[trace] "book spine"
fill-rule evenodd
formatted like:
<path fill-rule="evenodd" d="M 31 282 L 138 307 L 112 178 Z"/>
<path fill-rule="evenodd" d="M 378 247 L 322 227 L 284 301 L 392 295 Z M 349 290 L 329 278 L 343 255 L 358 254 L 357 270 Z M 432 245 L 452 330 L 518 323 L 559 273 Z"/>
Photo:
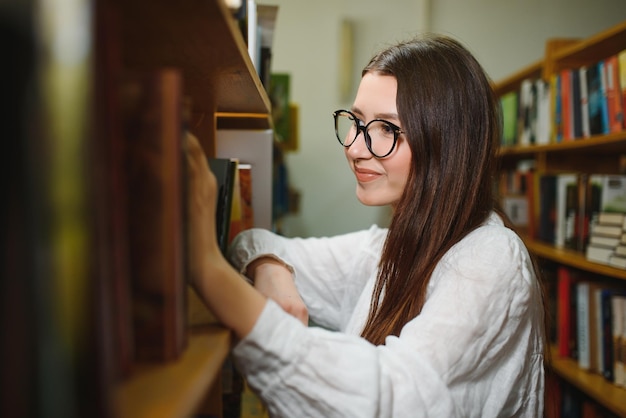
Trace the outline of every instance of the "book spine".
<path fill-rule="evenodd" d="M 129 75 L 125 81 L 123 90 L 126 106 L 126 116 L 125 133 L 128 150 L 127 154 L 129 243 L 136 358 L 141 361 L 166 361 L 178 358 L 187 344 L 186 323 L 186 283 L 184 275 L 184 249 L 182 153 L 182 77 L 179 71 L 172 69 L 162 69 L 145 73 Z"/>

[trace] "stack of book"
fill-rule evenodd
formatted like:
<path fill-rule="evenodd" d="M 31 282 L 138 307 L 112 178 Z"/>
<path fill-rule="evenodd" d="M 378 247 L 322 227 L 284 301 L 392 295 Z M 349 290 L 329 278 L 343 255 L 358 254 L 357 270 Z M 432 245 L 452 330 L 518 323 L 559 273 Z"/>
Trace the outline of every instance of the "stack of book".
<path fill-rule="evenodd" d="M 591 233 L 588 245 L 586 249 L 586 257 L 590 260 L 598 263 L 615 265 L 619 267 L 626 268 L 626 229 L 625 221 L 626 217 L 624 213 L 600 212 L 596 221 L 591 227 Z"/>
<path fill-rule="evenodd" d="M 590 242 L 586 249 L 586 255 L 589 260 L 622 268 L 626 268 L 626 176 L 620 175 L 607 176 L 600 176 L 601 190 L 601 205 L 597 217 L 592 218 Z"/>

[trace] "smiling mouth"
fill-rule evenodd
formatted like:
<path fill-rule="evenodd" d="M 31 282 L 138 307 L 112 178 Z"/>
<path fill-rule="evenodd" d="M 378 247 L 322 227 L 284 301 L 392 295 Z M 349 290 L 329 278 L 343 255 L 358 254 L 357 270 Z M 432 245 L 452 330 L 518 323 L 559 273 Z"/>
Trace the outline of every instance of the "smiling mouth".
<path fill-rule="evenodd" d="M 354 171 L 356 177 L 359 182 L 369 182 L 375 180 L 381 176 L 381 174 L 375 171 L 367 169 L 361 168 L 355 166 Z"/>

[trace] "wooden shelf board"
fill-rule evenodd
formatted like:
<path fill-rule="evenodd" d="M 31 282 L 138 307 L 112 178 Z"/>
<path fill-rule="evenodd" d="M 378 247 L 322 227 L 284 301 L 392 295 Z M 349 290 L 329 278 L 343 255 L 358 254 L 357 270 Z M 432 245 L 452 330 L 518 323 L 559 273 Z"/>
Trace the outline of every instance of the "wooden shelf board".
<path fill-rule="evenodd" d="M 497 96 L 499 96 L 514 90 L 518 90 L 522 81 L 529 78 L 539 78 L 542 76 L 543 64 L 543 60 L 540 60 L 527 66 L 506 78 L 498 82 L 493 86 Z"/>
<path fill-rule="evenodd" d="M 116 389 L 114 394 L 117 416 L 121 418 L 160 418 L 187 417 L 192 415 L 208 391 L 219 373 L 230 348 L 230 332 L 220 326 L 211 326 L 192 331 L 190 335 L 188 347 L 179 359 L 172 362 L 137 366 L 130 377 L 122 382 Z"/>
<path fill-rule="evenodd" d="M 551 245 L 535 240 L 524 238 L 525 243 L 531 253 L 542 258 L 548 259 L 565 265 L 577 268 L 594 273 L 599 274 L 618 279 L 626 280 L 626 270 L 617 268 L 607 265 L 597 263 L 587 260 L 584 254 L 573 250 L 562 248 L 557 248 Z"/>
<path fill-rule="evenodd" d="M 131 70 L 147 70 L 164 67 L 180 68 L 184 73 L 185 93 L 192 97 L 194 111 L 211 114 L 215 111 L 258 114 L 271 114 L 271 103 L 249 57 L 246 45 L 234 19 L 222 0 L 187 0 L 175 2 L 164 0 L 139 0 L 135 1 L 115 0 L 120 22 L 120 33 L 123 48 L 122 55 L 124 66 Z"/>
<path fill-rule="evenodd" d="M 590 64 L 606 58 L 618 51 L 626 48 L 626 38 L 624 35 L 626 32 L 626 20 L 604 31 L 562 49 L 557 52 L 554 57 L 555 61 L 564 63 L 557 66 L 560 68 L 578 64 L 579 65 Z"/>
<path fill-rule="evenodd" d="M 543 145 L 517 146 L 504 147 L 500 148 L 499 153 L 500 157 L 515 156 L 521 156 L 526 155 L 531 156 L 538 153 L 548 153 L 557 152 L 561 154 L 573 153 L 596 154 L 605 154 L 608 152 L 624 153 L 626 146 L 626 131 L 622 131 L 606 135 L 596 136 L 558 143 L 554 143 Z"/>
<path fill-rule="evenodd" d="M 609 382 L 601 375 L 580 369 L 574 359 L 560 357 L 554 347 L 552 347 L 551 356 L 551 368 L 555 373 L 575 386 L 621 417 L 626 417 L 626 389 L 617 386 Z"/>
<path fill-rule="evenodd" d="M 217 124 L 217 129 L 245 129 L 258 130 L 273 129 L 273 122 L 271 116 L 266 114 L 240 113 L 216 112 Z"/>

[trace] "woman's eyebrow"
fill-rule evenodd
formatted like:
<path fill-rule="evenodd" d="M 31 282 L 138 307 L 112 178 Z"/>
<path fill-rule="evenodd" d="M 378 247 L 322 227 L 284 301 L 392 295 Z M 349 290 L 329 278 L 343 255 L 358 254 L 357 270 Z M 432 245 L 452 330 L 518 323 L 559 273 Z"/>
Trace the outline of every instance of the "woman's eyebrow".
<path fill-rule="evenodd" d="M 388 119 L 399 120 L 399 117 L 397 113 L 378 113 L 374 115 L 374 119 Z M 357 115 L 363 116 L 365 114 L 358 108 L 353 106 L 351 109 L 352 113 L 356 114 Z"/>

